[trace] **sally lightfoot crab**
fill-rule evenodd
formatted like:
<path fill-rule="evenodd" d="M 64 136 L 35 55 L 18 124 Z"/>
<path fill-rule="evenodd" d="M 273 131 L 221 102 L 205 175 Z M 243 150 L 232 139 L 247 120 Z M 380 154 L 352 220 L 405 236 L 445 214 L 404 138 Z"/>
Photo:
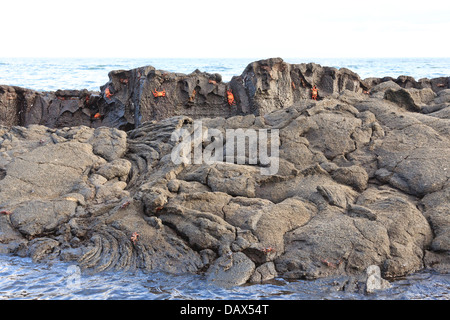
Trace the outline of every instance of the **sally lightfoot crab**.
<path fill-rule="evenodd" d="M 139 233 L 135 232 L 133 232 L 131 237 L 130 239 L 133 243 L 134 244 L 138 241 L 139 235 L 140 237 Z"/>
<path fill-rule="evenodd" d="M 155 88 L 152 92 L 155 98 L 158 97 L 164 97 L 166 96 L 166 92 L 165 89 L 162 91 L 156 91 L 156 90 Z"/>
<path fill-rule="evenodd" d="M 232 90 L 227 90 L 227 101 L 229 105 L 229 106 L 236 105 L 236 102 L 234 96 L 232 92 Z"/>

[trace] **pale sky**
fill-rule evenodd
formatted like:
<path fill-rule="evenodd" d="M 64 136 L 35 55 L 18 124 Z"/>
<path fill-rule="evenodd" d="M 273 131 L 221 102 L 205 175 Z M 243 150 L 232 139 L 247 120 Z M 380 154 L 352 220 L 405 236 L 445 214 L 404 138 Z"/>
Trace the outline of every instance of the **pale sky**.
<path fill-rule="evenodd" d="M 342 1 L 248 0 L 183 0 L 138 1 L 132 0 L 78 0 L 74 1 L 48 0 L 18 0 L 10 1 L 0 0 L 0 57 L 106 57 L 185 58 L 286 57 L 450 57 L 450 0 L 408 0 Z"/>

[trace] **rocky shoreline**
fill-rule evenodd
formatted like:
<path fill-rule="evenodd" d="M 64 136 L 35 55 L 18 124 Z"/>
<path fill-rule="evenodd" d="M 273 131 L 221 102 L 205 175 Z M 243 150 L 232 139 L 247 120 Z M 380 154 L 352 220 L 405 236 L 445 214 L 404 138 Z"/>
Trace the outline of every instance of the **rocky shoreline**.
<path fill-rule="evenodd" d="M 315 64 L 288 64 L 276 58 L 250 63 L 242 74 L 225 84 L 219 75 L 196 71 L 188 75 L 164 72 L 149 66 L 131 70 L 109 72 L 110 81 L 97 92 L 71 90 L 43 92 L 0 85 L 0 252 L 32 257 L 35 262 L 56 259 L 73 262 L 91 271 L 142 269 L 181 273 L 205 273 L 208 279 L 224 285 L 239 285 L 247 282 L 258 283 L 277 277 L 310 279 L 338 276 L 354 279 L 378 266 L 383 277 L 399 277 L 428 267 L 448 274 L 450 258 L 450 78 L 424 79 L 417 81 L 411 77 L 362 79 L 350 70 L 325 67 Z M 227 129 L 279 130 L 279 169 L 276 175 L 261 175 L 259 164 L 221 162 L 209 164 L 174 164 L 170 154 L 177 145 L 170 137 L 179 128 L 193 134 L 196 120 L 201 120 L 203 128 L 225 133 Z M 319 89 L 318 101 L 310 99 L 313 84 Z M 233 93 L 234 104 L 227 100 L 227 90 Z M 201 144 L 206 149 L 211 141 Z"/>

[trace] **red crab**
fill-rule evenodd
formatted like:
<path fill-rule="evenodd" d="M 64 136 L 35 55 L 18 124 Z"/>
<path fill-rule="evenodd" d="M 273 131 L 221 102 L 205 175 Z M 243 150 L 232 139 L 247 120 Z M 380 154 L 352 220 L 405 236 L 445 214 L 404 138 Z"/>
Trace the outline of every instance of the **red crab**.
<path fill-rule="evenodd" d="M 304 80 L 302 79 L 301 78 L 301 83 L 303 88 L 306 88 L 306 84 Z"/>
<path fill-rule="evenodd" d="M 311 90 L 311 98 L 315 100 L 317 100 L 318 94 L 318 90 L 316 86 L 314 85 Z"/>
<path fill-rule="evenodd" d="M 227 90 L 227 101 L 229 105 L 229 106 L 236 105 L 236 104 L 233 93 L 232 94 L 232 90 Z"/>
<path fill-rule="evenodd" d="M 105 95 L 109 100 L 113 95 L 110 90 L 108 86 L 105 90 Z"/>
<path fill-rule="evenodd" d="M 325 264 L 326 265 L 328 266 L 326 267 L 332 267 L 330 268 L 336 269 L 342 262 L 342 260 L 339 260 L 335 263 L 329 262 L 328 260 L 324 259 L 322 259 L 321 262 Z"/>
<path fill-rule="evenodd" d="M 0 210 L 0 214 L 7 215 L 9 215 L 13 213 L 11 212 L 6 210 L 2 210 L 1 212 Z"/>
<path fill-rule="evenodd" d="M 196 94 L 196 90 L 194 89 L 192 94 L 189 98 L 189 102 L 193 102 L 195 98 Z"/>
<path fill-rule="evenodd" d="M 123 203 L 120 205 L 121 210 L 122 209 L 123 209 L 129 206 L 131 203 L 130 201 L 127 201 Z"/>
<path fill-rule="evenodd" d="M 152 92 L 155 98 L 158 97 L 164 97 L 166 96 L 166 92 L 165 89 L 162 91 L 156 91 L 156 90 L 155 88 Z"/>
<path fill-rule="evenodd" d="M 138 242 L 138 237 L 140 236 L 137 232 L 133 232 L 131 238 L 130 238 L 134 245 L 136 242 L 137 240 Z"/>
<path fill-rule="evenodd" d="M 268 248 L 265 248 L 262 250 L 266 255 L 270 253 L 271 252 L 275 252 L 275 249 L 271 247 L 266 247 Z"/>

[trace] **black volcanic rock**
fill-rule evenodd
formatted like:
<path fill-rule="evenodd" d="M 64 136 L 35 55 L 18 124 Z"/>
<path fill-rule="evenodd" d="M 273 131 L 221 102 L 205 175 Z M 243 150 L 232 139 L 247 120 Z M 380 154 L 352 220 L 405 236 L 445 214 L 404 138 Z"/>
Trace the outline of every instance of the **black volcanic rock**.
<path fill-rule="evenodd" d="M 94 100 L 90 98 L 96 94 L 85 90 L 59 90 L 55 92 L 40 92 L 13 86 L 0 85 L 0 124 L 8 126 L 18 125 L 25 126 L 33 124 L 38 124 L 53 128 L 59 128 L 67 126 L 84 125 L 94 127 L 97 122 L 93 117 L 98 109 Z"/>
<path fill-rule="evenodd" d="M 197 119 L 207 117 L 220 117 L 227 118 L 238 115 L 262 115 L 297 104 L 302 100 L 311 98 L 311 89 L 315 84 L 319 90 L 319 100 L 331 96 L 337 97 L 342 92 L 368 93 L 372 87 L 388 81 L 393 81 L 406 90 L 413 88 L 418 90 L 428 88 L 436 93 L 450 87 L 449 78 L 423 79 L 416 81 L 413 77 L 402 76 L 395 79 L 389 77 L 362 79 L 355 73 L 345 68 L 339 69 L 321 66 L 313 63 L 291 64 L 285 62 L 280 58 L 271 58 L 250 63 L 241 75 L 233 77 L 229 83 L 222 82 L 222 77 L 218 74 L 210 74 L 196 70 L 190 74 L 171 73 L 148 66 L 127 70 L 116 70 L 109 73 L 109 81 L 100 88 L 102 92 L 89 92 L 85 90 L 59 90 L 55 92 L 39 92 L 18 87 L 0 86 L 0 125 L 20 125 L 39 124 L 54 128 L 69 126 L 85 125 L 91 127 L 106 126 L 129 130 L 146 121 L 159 120 L 178 115 L 184 115 Z M 236 104 L 230 106 L 227 101 L 227 89 L 232 91 Z M 165 92 L 164 96 L 154 97 L 154 91 Z M 433 103 L 425 110 L 432 108 Z"/>
<path fill-rule="evenodd" d="M 30 257 L 37 261 L 60 259 L 93 271 L 141 269 L 182 273 L 206 272 L 207 279 L 224 286 L 267 280 L 276 276 L 288 278 L 351 277 L 363 274 L 372 265 L 380 266 L 383 276 L 403 276 L 427 267 L 449 273 L 450 227 L 449 205 L 450 185 L 450 110 L 448 89 L 415 88 L 411 79 L 362 82 L 353 72 L 314 65 L 290 65 L 277 58 L 251 63 L 241 76 L 223 84 L 218 76 L 197 72 L 188 75 L 166 74 L 151 67 L 110 72 L 110 80 L 99 94 L 82 91 L 59 91 L 47 94 L 3 85 L 0 101 L 5 123 L 0 130 L 0 251 Z M 244 163 L 228 162 L 177 164 L 170 159 L 177 142 L 170 137 L 179 128 L 193 134 L 195 119 L 201 119 L 203 128 L 225 133 L 227 129 L 279 130 L 279 170 L 273 175 L 261 174 L 262 162 L 249 163 L 249 150 L 245 150 Z M 90 124 L 58 128 L 27 123 L 31 118 L 58 124 L 65 123 L 70 116 Z M 228 88 L 234 91 L 237 106 L 229 106 L 223 95 Z M 309 85 L 319 86 L 319 101 L 309 100 Z M 155 98 L 150 91 L 166 89 L 166 96 Z M 35 110 L 25 117 L 12 110 Z M 99 112 L 103 118 L 91 119 L 87 113 Z M 203 141 L 199 148 L 204 151 L 213 141 Z M 189 92 L 197 91 L 189 106 Z M 43 119 L 43 109 L 54 116 Z M 191 140 L 189 151 L 196 146 Z"/>

